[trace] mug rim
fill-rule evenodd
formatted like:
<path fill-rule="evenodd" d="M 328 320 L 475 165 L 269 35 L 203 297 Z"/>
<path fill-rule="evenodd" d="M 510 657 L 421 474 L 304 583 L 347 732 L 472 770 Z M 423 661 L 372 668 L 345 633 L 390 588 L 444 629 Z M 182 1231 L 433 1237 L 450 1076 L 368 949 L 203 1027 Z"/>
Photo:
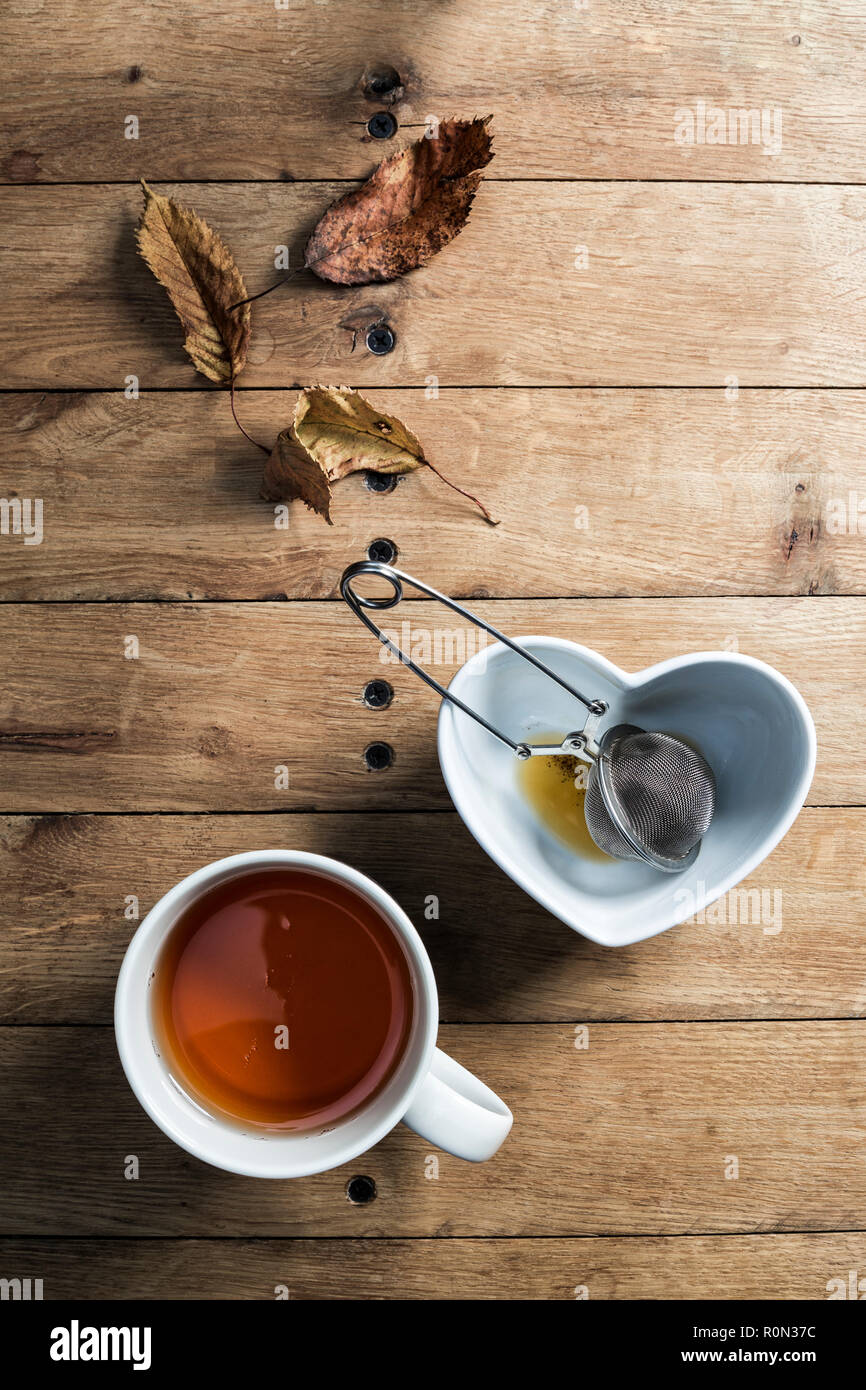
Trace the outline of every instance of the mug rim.
<path fill-rule="evenodd" d="M 181 1148 L 214 1167 L 247 1176 L 283 1179 L 328 1171 L 368 1151 L 401 1120 L 430 1067 L 438 1033 L 438 993 L 430 959 L 420 935 L 401 906 L 373 879 L 339 860 L 309 851 L 277 849 L 245 851 L 209 862 L 177 881 L 148 911 L 128 943 L 115 988 L 114 1030 L 117 1049 L 127 1082 L 150 1119 Z M 413 980 L 414 1010 L 413 1030 L 396 1070 L 381 1092 L 353 1113 L 323 1130 L 303 1130 L 280 1133 L 244 1129 L 243 1121 L 229 1122 L 204 1109 L 173 1079 L 164 1058 L 159 1054 L 150 1021 L 148 988 L 161 947 L 176 922 L 180 907 L 199 898 L 209 887 L 250 867 L 305 868 L 353 888 L 381 913 L 407 953 Z M 177 1095 L 189 1106 L 189 1127 L 185 1130 L 178 1117 Z M 387 1099 L 375 1123 L 365 1122 L 366 1113 Z M 345 1129 L 356 1133 L 342 1146 L 335 1137 Z M 323 1139 L 329 1152 L 316 1160 L 314 1156 Z M 145 1040 L 149 1050 L 143 1058 L 140 1050 Z M 419 1055 L 409 1061 L 413 1046 Z M 400 1085 L 394 1082 L 405 1069 Z"/>

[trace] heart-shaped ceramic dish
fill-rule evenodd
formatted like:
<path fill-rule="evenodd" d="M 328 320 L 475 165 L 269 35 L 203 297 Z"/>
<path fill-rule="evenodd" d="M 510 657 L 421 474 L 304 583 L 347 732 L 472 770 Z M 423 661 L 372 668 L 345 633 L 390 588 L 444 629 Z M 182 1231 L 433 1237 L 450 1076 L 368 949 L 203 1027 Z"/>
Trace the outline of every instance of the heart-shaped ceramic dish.
<path fill-rule="evenodd" d="M 627 674 L 590 649 L 561 639 L 531 635 L 516 641 L 578 689 L 609 704 L 600 729 L 623 722 L 678 735 L 696 744 L 712 766 L 717 782 L 716 813 L 693 867 L 680 874 L 663 874 L 643 864 L 620 861 L 598 862 L 575 853 L 542 824 L 518 783 L 519 762 L 510 750 L 452 704 L 442 702 L 438 726 L 439 762 L 456 809 L 474 837 L 508 875 L 543 906 L 580 933 L 606 946 L 623 946 L 671 928 L 723 895 L 756 868 L 787 832 L 805 800 L 814 770 L 816 745 L 813 721 L 802 697 L 787 679 L 759 660 L 733 653 L 696 653 L 668 660 L 636 674 Z M 477 652 L 454 676 L 448 691 L 518 741 L 537 742 L 582 727 L 586 711 L 568 693 L 507 647 L 498 642 Z"/>

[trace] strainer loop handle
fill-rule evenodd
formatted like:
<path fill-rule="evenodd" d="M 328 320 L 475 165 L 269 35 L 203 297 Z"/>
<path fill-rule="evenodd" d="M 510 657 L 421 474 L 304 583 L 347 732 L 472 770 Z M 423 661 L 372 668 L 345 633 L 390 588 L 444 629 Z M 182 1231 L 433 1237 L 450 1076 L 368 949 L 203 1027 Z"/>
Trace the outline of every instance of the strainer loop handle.
<path fill-rule="evenodd" d="M 599 715 L 605 712 L 604 702 L 588 699 L 533 655 L 468 609 L 425 583 L 383 562 L 364 560 L 348 566 L 341 577 L 340 592 L 346 603 L 371 632 L 407 667 L 444 699 L 472 718 L 523 759 L 531 755 L 528 744 L 516 742 L 447 690 L 409 656 L 377 626 L 364 610 L 384 611 L 395 607 L 404 597 L 403 584 L 409 585 L 439 602 L 487 633 L 522 657 L 582 703 L 591 714 Z M 355 590 L 352 581 L 362 575 L 375 575 L 387 581 L 393 590 L 392 594 L 383 598 L 364 597 Z"/>

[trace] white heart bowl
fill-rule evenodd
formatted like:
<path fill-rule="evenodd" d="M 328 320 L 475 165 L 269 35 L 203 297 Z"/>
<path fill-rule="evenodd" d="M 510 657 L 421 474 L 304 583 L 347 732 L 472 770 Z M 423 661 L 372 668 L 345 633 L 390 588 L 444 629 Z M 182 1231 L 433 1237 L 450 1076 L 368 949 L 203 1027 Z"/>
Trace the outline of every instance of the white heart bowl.
<path fill-rule="evenodd" d="M 610 708 L 598 731 L 622 722 L 680 735 L 696 744 L 712 766 L 717 782 L 716 813 L 693 866 L 680 874 L 664 874 L 637 862 L 588 860 L 569 848 L 542 824 L 517 783 L 518 761 L 512 751 L 450 703 L 443 701 L 437 723 L 440 766 L 457 811 L 480 845 L 518 885 L 573 929 L 606 946 L 622 946 L 651 937 L 679 923 L 725 894 L 759 865 L 788 831 L 804 802 L 814 771 L 816 747 L 814 723 L 802 697 L 785 677 L 756 659 L 734 653 L 695 653 L 665 661 L 634 675 L 624 672 L 588 648 L 555 637 L 529 636 L 516 641 L 590 698 L 604 699 Z M 478 651 L 455 675 L 448 690 L 516 741 L 541 741 L 552 732 L 581 729 L 586 711 L 569 694 L 508 648 L 498 643 Z"/>

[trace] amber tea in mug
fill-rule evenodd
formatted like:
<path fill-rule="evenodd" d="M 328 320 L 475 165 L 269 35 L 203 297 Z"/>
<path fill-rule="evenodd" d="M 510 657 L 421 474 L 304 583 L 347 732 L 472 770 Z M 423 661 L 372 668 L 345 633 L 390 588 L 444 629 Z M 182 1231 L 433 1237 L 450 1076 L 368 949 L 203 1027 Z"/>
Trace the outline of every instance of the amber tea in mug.
<path fill-rule="evenodd" d="M 408 961 L 399 940 L 383 915 L 350 885 L 304 868 L 255 869 L 218 884 L 188 905 L 171 928 L 157 962 L 151 988 L 151 1006 L 155 1038 L 179 1086 L 208 1111 L 241 1124 L 282 1131 L 319 1128 L 351 1116 L 378 1094 L 392 1077 L 407 1047 L 413 1018 L 413 986 Z"/>

